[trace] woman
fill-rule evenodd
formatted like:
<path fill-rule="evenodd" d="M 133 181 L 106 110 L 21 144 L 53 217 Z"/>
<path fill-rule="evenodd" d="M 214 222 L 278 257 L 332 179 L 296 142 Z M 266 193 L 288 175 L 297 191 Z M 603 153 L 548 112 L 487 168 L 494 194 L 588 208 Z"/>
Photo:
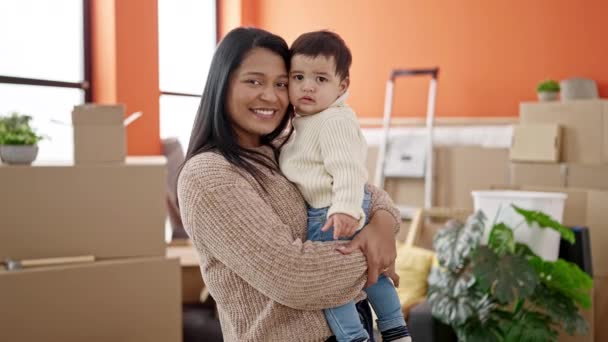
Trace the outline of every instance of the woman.
<path fill-rule="evenodd" d="M 203 278 L 217 304 L 224 337 L 227 341 L 322 341 L 327 339 L 331 334 L 321 310 L 361 298 L 361 288 L 376 281 L 379 273 L 390 267 L 395 259 L 394 235 L 398 227 L 398 214 L 385 192 L 372 188 L 372 215 L 370 223 L 348 246 L 334 242 L 302 242 L 306 235 L 306 205 L 297 188 L 281 175 L 277 165 L 278 148 L 274 147 L 279 137 L 290 125 L 290 118 L 293 112 L 289 105 L 287 92 L 289 57 L 288 46 L 282 38 L 259 29 L 239 28 L 230 32 L 217 48 L 194 125 L 185 163 L 178 180 L 178 193 L 182 220 L 200 256 Z"/>

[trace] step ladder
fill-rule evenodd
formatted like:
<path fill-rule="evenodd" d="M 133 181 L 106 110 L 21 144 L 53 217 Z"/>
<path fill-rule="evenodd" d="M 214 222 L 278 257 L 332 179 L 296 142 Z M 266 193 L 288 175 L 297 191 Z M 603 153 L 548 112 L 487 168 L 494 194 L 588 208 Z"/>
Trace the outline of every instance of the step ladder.
<path fill-rule="evenodd" d="M 384 187 L 387 147 L 389 139 L 394 92 L 394 84 L 397 78 L 406 77 L 431 76 L 427 101 L 426 126 L 427 143 L 426 150 L 426 160 L 424 176 L 424 208 L 429 209 L 433 203 L 433 131 L 437 86 L 437 80 L 439 72 L 439 67 L 434 68 L 422 69 L 396 69 L 392 70 L 386 85 L 386 90 L 384 107 L 383 126 L 382 138 L 380 143 L 374 180 L 374 185 L 380 188 Z M 419 208 L 417 206 L 405 205 L 397 205 L 403 219 L 412 219 Z"/>

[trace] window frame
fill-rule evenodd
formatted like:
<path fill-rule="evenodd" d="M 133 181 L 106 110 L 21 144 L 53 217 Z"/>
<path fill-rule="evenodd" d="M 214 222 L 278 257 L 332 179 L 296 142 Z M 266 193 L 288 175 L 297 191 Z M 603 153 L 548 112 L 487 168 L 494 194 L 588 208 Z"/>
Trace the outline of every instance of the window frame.
<path fill-rule="evenodd" d="M 69 82 L 57 80 L 53 80 L 34 78 L 29 78 L 12 76 L 0 75 L 0 84 L 11 84 L 22 85 L 41 86 L 65 88 L 79 89 L 84 91 L 84 95 L 85 103 L 93 102 L 92 93 L 92 62 L 91 39 L 91 0 L 82 0 L 82 7 L 83 11 L 82 15 L 83 25 L 83 64 L 84 68 L 83 73 L 83 80 L 80 82 Z"/>
<path fill-rule="evenodd" d="M 219 19 L 220 11 L 220 0 L 215 0 L 215 22 L 216 40 L 216 44 L 219 43 L 220 37 L 220 23 Z M 160 96 L 165 95 L 177 96 L 190 97 L 195 97 L 200 98 L 203 96 L 200 94 L 188 93 L 180 92 L 176 92 L 160 89 L 159 88 L 160 92 L 159 97 L 160 102 Z M 160 83 L 158 87 L 160 88 Z"/>

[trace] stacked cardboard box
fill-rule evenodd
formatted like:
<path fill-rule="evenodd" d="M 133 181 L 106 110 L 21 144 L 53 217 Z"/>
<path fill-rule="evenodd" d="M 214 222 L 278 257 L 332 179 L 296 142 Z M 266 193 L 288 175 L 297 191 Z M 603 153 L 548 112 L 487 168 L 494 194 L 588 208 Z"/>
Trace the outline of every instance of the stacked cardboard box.
<path fill-rule="evenodd" d="M 604 307 L 608 306 L 605 285 L 608 281 L 608 116 L 608 100 L 575 100 L 577 101 L 540 103 L 521 103 L 520 108 L 520 125 L 515 131 L 511 152 L 510 185 L 523 190 L 560 192 L 568 194 L 564 215 L 564 223 L 569 226 L 588 226 L 590 233 L 595 289 L 594 294 L 595 338 L 602 341 L 608 339 L 608 330 L 600 323 L 603 313 Z M 588 341 L 593 337 L 587 336 Z"/>
<path fill-rule="evenodd" d="M 508 149 L 502 148 L 486 148 L 475 146 L 454 146 L 437 148 L 437 182 L 436 186 L 437 194 L 436 206 L 452 208 L 473 209 L 473 201 L 471 191 L 487 188 L 493 184 L 502 183 L 508 179 Z"/>
<path fill-rule="evenodd" d="M 510 151 L 510 158 L 512 161 L 551 162 L 559 162 L 561 157 L 561 148 L 562 130 L 560 124 L 522 124 L 514 126 L 512 144 Z"/>
<path fill-rule="evenodd" d="M 164 254 L 165 182 L 165 161 L 163 157 L 131 157 L 124 163 L 91 165 L 87 164 L 39 164 L 32 166 L 0 166 L 0 188 L 5 196 L 0 196 L 0 215 L 3 227 L 0 231 L 0 259 L 45 258 L 91 254 L 98 258 L 115 258 L 135 256 L 156 256 Z"/>
<path fill-rule="evenodd" d="M 106 260 L 90 263 L 32 268 L 19 271 L 0 270 L 0 299 L 2 306 L 0 313 L 0 341 L 147 341 L 181 341 L 181 307 L 180 303 L 179 266 L 177 260 L 160 257 L 144 257 Z"/>
<path fill-rule="evenodd" d="M 167 257 L 175 258 L 179 258 L 181 267 L 182 291 L 182 303 L 187 304 L 197 304 L 203 302 L 207 299 L 208 292 L 204 285 L 199 264 L 199 258 L 195 249 L 190 240 L 184 240 L 174 239 L 166 249 L 166 253 Z"/>
<path fill-rule="evenodd" d="M 123 161 L 104 157 L 100 160 L 60 164 L 35 164 L 31 166 L 16 166 L 0 165 L 0 218 L 0 261 L 9 259 L 22 263 L 36 263 L 40 266 L 11 270 L 0 264 L 0 341 L 181 341 L 181 289 L 179 260 L 166 258 L 164 237 L 166 162 L 163 157 L 133 157 Z M 88 154 L 104 147 L 104 140 L 94 143 Z M 92 259 L 81 263 L 64 263 L 75 258 Z"/>
<path fill-rule="evenodd" d="M 608 163 L 608 124 L 607 120 L 608 112 L 608 100 L 577 100 L 565 102 L 527 103 L 520 103 L 520 125 L 562 125 L 563 132 L 562 147 L 562 160 L 569 163 L 596 164 Z"/>
<path fill-rule="evenodd" d="M 516 128 L 511 153 L 511 185 L 538 185 L 576 187 L 595 189 L 608 189 L 608 100 L 577 100 L 575 101 L 548 103 L 521 103 L 520 108 L 520 125 Z M 551 130 L 543 129 L 552 126 Z"/>

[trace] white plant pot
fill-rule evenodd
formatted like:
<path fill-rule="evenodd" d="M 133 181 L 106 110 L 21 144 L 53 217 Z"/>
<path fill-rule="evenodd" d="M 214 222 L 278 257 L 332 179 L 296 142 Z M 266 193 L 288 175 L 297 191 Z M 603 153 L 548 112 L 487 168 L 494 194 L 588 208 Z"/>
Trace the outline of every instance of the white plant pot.
<path fill-rule="evenodd" d="M 552 101 L 556 101 L 558 98 L 558 96 L 559 92 L 552 92 L 545 91 L 541 92 L 537 92 L 539 101 L 546 102 Z"/>
<path fill-rule="evenodd" d="M 496 217 L 498 223 L 502 222 L 514 229 L 525 220 L 510 206 L 513 204 L 527 210 L 541 211 L 561 223 L 563 218 L 563 214 L 567 195 L 563 193 L 554 193 L 519 191 L 499 191 L 472 191 L 475 211 L 480 210 L 486 215 L 486 224 L 483 241 L 487 243 L 492 224 Z M 546 260 L 551 261 L 557 260 L 559 252 L 560 234 L 549 228 L 540 228 L 535 224 L 530 226 L 524 223 L 513 232 L 516 241 L 527 244 L 537 255 Z"/>
<path fill-rule="evenodd" d="M 582 99 L 594 99 L 598 98 L 598 90 L 597 85 L 595 81 L 590 79 L 576 78 L 569 79 L 560 81 L 561 96 L 561 100 L 564 101 Z"/>
<path fill-rule="evenodd" d="M 11 164 L 23 164 L 28 165 L 32 163 L 36 158 L 38 153 L 38 145 L 0 145 L 0 157 L 4 163 Z"/>

